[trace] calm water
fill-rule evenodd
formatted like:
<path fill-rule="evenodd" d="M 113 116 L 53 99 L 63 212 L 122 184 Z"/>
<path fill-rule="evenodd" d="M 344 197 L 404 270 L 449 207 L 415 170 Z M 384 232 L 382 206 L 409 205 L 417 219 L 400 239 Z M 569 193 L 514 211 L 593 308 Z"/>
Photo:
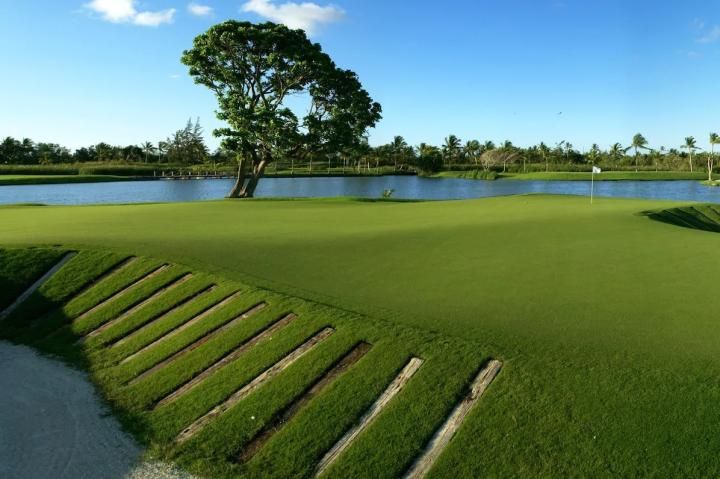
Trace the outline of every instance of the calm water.
<path fill-rule="evenodd" d="M 314 178 L 266 178 L 261 181 L 257 193 L 257 197 L 321 197 L 350 196 L 379 198 L 385 189 L 395 189 L 393 197 L 407 199 L 461 199 L 529 193 L 543 193 L 585 195 L 589 194 L 590 182 L 576 181 L 483 181 L 456 179 L 431 179 L 408 176 L 392 177 Z M 66 204 L 80 204 L 193 201 L 223 198 L 233 184 L 233 180 L 210 179 L 206 180 L 172 180 L 76 184 L 44 185 L 0 186 L 0 204 L 25 203 Z M 720 188 L 703 187 L 698 181 L 609 181 L 595 183 L 596 196 L 720 202 Z"/>

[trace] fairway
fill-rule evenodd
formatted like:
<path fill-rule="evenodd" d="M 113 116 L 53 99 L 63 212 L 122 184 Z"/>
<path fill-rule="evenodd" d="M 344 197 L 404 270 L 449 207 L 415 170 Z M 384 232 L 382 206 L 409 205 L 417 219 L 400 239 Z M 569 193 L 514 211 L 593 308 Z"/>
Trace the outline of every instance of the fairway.
<path fill-rule="evenodd" d="M 394 477 L 423 468 L 416 461 L 433 454 L 431 444 L 491 357 L 503 363 L 499 374 L 466 417 L 430 469 L 427 477 L 530 476 L 704 476 L 720 469 L 720 427 L 715 419 L 720 415 L 720 332 L 716 318 L 720 300 L 713 292 L 720 279 L 720 235 L 651 218 L 646 211 L 677 211 L 678 203 L 600 199 L 591 207 L 586 197 L 522 196 L 465 201 L 403 202 L 340 200 L 288 200 L 68 207 L 0 207 L 1 247 L 61 246 L 61 251 L 41 249 L 42 265 L 21 280 L 28 286 L 70 250 L 80 251 L 58 274 L 75 264 L 88 280 L 118 269 L 103 280 L 109 287 L 81 292 L 84 283 L 78 278 L 75 291 L 50 296 L 32 316 L 44 318 L 36 328 L 62 328 L 47 341 L 27 332 L 17 313 L 2 325 L 5 334 L 61 355 L 92 370 L 100 389 L 128 425 L 160 457 L 175 459 L 201 473 L 281 476 L 279 466 L 308 478 L 331 449 L 356 426 L 361 433 L 327 472 L 336 477 L 351 477 L 359 471 L 375 471 L 374 477 Z M 240 290 L 250 292 L 231 301 L 232 312 L 196 333 L 191 325 L 163 346 L 162 337 L 193 317 L 182 308 L 198 304 L 196 315 Z M 363 433 L 363 419 L 415 357 L 424 361 L 416 374 L 434 378 L 408 384 Z M 171 357 L 186 364 L 162 366 L 161 381 L 141 381 L 127 388 L 133 377 Z M 236 354 L 254 358 L 232 362 L 236 377 L 212 365 L 256 337 L 256 343 Z M 319 406 L 347 394 L 354 398 L 346 409 L 333 408 L 324 421 L 314 421 Z M 289 335 L 268 347 L 263 332 L 278 320 Z M 260 417 L 255 406 L 287 387 L 286 392 Z M 262 439 L 277 419 L 289 414 L 286 427 L 269 439 Z M 339 366 L 338 381 L 313 392 Z M 222 329 L 227 322 L 245 312 L 250 320 Z M 293 368 L 312 372 L 304 383 L 291 373 Z M 24 253 L 13 253 L 10 260 L 23 265 Z M 192 379 L 209 369 L 208 376 L 193 386 Z M 175 398 L 171 394 L 185 384 L 191 385 Z M 296 401 L 304 404 L 296 414 L 290 405 Z M 220 456 L 228 466 L 209 464 Z M 226 418 L 212 421 L 213 411 Z"/>

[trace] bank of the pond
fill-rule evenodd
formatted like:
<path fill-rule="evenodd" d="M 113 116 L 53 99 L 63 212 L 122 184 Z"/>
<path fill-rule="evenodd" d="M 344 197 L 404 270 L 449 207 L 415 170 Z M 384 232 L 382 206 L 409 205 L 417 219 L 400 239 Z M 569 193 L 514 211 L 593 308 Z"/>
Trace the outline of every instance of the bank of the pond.
<path fill-rule="evenodd" d="M 140 181 L 146 179 L 153 179 L 152 177 L 109 175 L 0 175 L 0 186 L 27 185 L 62 184 L 85 183 L 97 183 L 127 181 Z"/>
<path fill-rule="evenodd" d="M 195 173 L 188 171 L 168 171 L 158 170 L 145 175 L 73 174 L 16 174 L 0 175 L 0 186 L 84 183 L 96 183 L 122 181 L 160 180 L 173 180 L 177 181 L 211 179 L 230 179 L 234 177 L 229 173 L 213 173 L 209 172 Z M 415 176 L 414 172 L 393 172 L 389 173 L 385 171 L 355 172 L 327 171 L 310 172 L 306 171 L 274 170 L 266 172 L 265 178 L 339 178 L 395 176 Z"/>
<path fill-rule="evenodd" d="M 592 176 L 591 172 L 565 172 L 561 171 L 516 173 L 497 173 L 492 171 L 476 170 L 458 171 L 454 170 L 437 173 L 434 177 L 443 178 L 455 178 L 485 180 L 531 180 L 554 181 L 590 181 Z M 692 172 L 686 171 L 604 171 L 594 176 L 595 181 L 685 181 L 694 180 L 698 181 L 707 180 L 707 172 L 701 171 Z"/>

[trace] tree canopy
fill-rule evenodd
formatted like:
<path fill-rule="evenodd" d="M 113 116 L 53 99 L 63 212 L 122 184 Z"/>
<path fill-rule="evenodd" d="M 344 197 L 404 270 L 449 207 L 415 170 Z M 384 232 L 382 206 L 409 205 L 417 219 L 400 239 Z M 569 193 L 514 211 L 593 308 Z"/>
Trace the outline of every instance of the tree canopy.
<path fill-rule="evenodd" d="M 358 147 L 367 131 L 381 119 L 381 106 L 363 89 L 355 72 L 338 68 L 318 44 L 310 42 L 304 32 L 269 22 L 260 24 L 231 20 L 217 25 L 195 38 L 193 48 L 184 52 L 182 60 L 197 83 L 204 85 L 214 92 L 219 103 L 218 118 L 227 123 L 228 127 L 216 129 L 214 134 L 222 138 L 222 146 L 238 153 L 238 179 L 229 197 L 251 197 L 268 164 L 276 159 L 306 154 L 319 155 L 333 155 Z M 302 119 L 287 105 L 287 98 L 300 95 L 309 96 L 310 106 Z"/>

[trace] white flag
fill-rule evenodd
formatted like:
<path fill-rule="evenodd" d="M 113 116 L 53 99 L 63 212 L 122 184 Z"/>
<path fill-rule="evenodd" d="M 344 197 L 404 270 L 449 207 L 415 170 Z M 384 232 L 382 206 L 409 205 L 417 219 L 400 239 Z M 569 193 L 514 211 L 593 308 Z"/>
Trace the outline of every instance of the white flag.
<path fill-rule="evenodd" d="M 601 168 L 597 167 L 598 166 L 593 166 L 592 171 L 593 174 L 600 174 L 602 172 Z"/>

